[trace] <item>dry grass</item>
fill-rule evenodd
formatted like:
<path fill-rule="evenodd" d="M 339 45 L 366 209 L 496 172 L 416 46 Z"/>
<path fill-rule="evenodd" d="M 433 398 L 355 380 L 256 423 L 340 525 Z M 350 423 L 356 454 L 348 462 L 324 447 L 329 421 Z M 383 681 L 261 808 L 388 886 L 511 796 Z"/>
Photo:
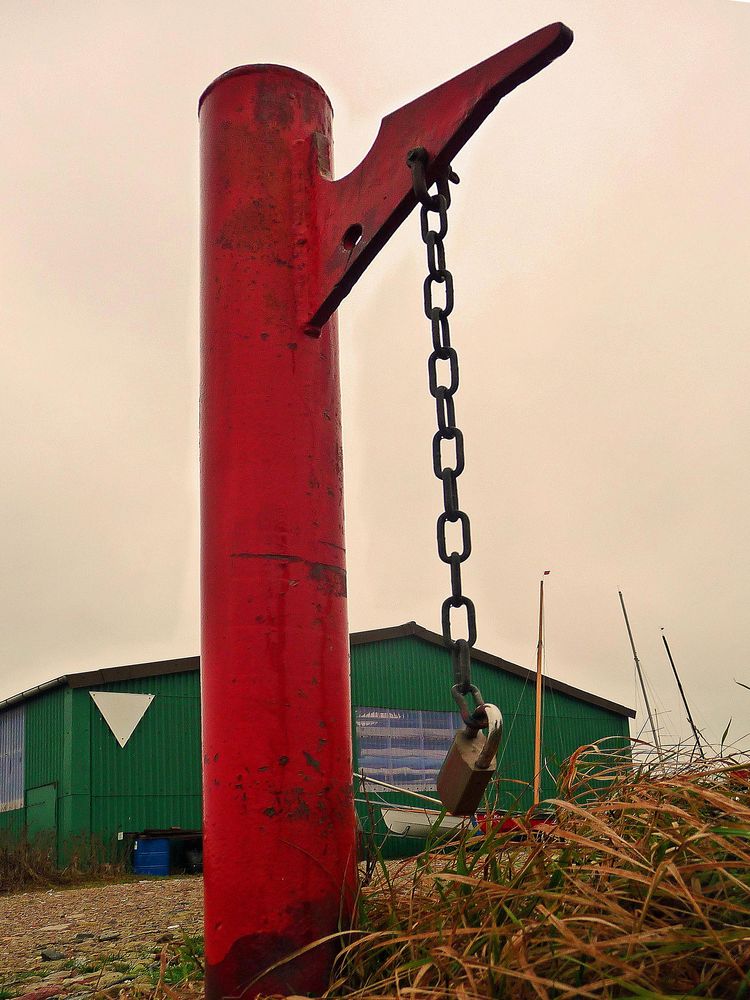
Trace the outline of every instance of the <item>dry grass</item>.
<path fill-rule="evenodd" d="M 554 835 L 493 835 L 485 839 L 467 836 L 448 848 L 435 848 L 394 875 L 382 864 L 372 885 L 363 891 L 358 925 L 366 930 L 349 937 L 327 997 L 376 998 L 503 998 L 718 997 L 724 999 L 750 997 L 750 771 L 732 758 L 682 764 L 679 753 L 662 762 L 615 761 L 603 774 L 600 748 L 589 748 L 576 754 L 562 774 Z"/>
<path fill-rule="evenodd" d="M 124 863 L 110 863 L 101 860 L 101 851 L 87 844 L 85 849 L 73 854 L 72 861 L 66 866 L 58 868 L 55 858 L 56 853 L 53 847 L 42 840 L 30 842 L 25 839 L 14 841 L 9 838 L 0 841 L 0 895 L 33 889 L 79 885 L 113 881 L 125 877 L 126 869 Z"/>

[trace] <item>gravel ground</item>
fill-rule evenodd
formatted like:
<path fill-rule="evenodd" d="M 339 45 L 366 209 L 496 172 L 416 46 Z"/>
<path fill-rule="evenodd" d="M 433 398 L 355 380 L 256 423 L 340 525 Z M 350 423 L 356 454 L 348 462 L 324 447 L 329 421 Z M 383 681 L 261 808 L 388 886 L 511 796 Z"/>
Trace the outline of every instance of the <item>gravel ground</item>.
<path fill-rule="evenodd" d="M 87 887 L 35 891 L 0 896 L 0 1000 L 19 998 L 26 1000 L 88 1000 L 95 997 L 99 1000 L 201 1000 L 203 995 L 201 969 L 191 956 L 193 942 L 203 934 L 203 879 L 199 876 L 148 879 Z M 412 878 L 413 862 L 389 862 L 390 877 L 396 881 Z M 202 939 L 197 952 L 202 956 Z"/>
<path fill-rule="evenodd" d="M 179 995 L 201 996 L 200 985 L 180 983 L 185 970 L 197 971 L 194 963 L 184 957 L 192 939 L 202 934 L 202 877 L 194 877 L 153 879 L 93 887 L 19 893 L 0 897 L 0 1000 L 11 997 L 44 1000 L 54 997 L 82 999 L 93 996 L 153 996 L 161 975 L 162 985 L 178 984 Z M 174 986 L 166 992 L 173 996 Z"/>

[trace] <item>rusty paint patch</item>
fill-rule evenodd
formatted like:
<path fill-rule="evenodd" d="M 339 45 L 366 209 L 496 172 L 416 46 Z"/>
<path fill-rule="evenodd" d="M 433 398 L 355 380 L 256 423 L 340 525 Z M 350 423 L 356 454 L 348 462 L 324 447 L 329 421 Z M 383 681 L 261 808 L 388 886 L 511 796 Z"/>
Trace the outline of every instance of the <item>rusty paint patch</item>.
<path fill-rule="evenodd" d="M 347 593 L 346 578 L 346 571 L 340 567 L 330 565 L 321 563 L 308 563 L 310 570 L 310 577 L 319 584 L 320 589 L 333 596 L 341 597 L 345 597 Z"/>
<path fill-rule="evenodd" d="M 322 176 L 332 181 L 333 176 L 331 166 L 331 143 L 329 137 L 319 132 L 313 132 L 313 140 L 317 156 L 318 169 Z"/>
<path fill-rule="evenodd" d="M 306 800 L 304 788 L 297 786 L 284 795 L 284 809 L 286 816 L 290 819 L 307 819 L 310 814 L 310 809 Z"/>
<path fill-rule="evenodd" d="M 346 579 L 346 570 L 336 565 L 307 560 L 295 555 L 280 553 L 265 553 L 235 552 L 230 554 L 231 559 L 264 559 L 275 560 L 290 563 L 301 563 L 309 566 L 309 577 L 318 583 L 320 589 L 328 594 L 339 597 L 346 597 L 347 592 Z M 316 480 L 314 485 L 319 485 Z"/>
<path fill-rule="evenodd" d="M 320 762 L 314 758 L 311 754 L 306 751 L 303 751 L 304 756 L 308 765 L 316 769 L 316 770 L 320 770 Z"/>
<path fill-rule="evenodd" d="M 292 959 L 294 953 L 319 937 L 323 928 L 337 927 L 339 918 L 339 899 L 317 900 L 287 907 L 283 912 L 283 933 L 264 932 L 247 935 L 236 940 L 221 962 L 206 965 L 205 984 L 205 1000 L 220 1000 L 233 997 L 249 998 L 259 995 L 321 995 L 328 985 L 328 974 L 341 945 L 337 940 L 328 941 L 303 955 Z M 279 967 L 267 972 L 277 963 Z"/>
<path fill-rule="evenodd" d="M 257 98 L 255 106 L 255 119 L 261 123 L 270 123 L 274 128 L 280 131 L 290 125 L 293 119 L 293 110 L 285 92 L 278 87 L 260 80 L 257 90 Z"/>

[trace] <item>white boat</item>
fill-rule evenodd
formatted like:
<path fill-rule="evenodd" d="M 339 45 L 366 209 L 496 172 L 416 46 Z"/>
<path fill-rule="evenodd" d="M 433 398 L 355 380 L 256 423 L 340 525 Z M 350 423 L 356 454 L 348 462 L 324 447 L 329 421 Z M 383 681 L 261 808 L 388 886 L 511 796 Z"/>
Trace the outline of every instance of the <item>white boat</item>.
<path fill-rule="evenodd" d="M 381 812 L 384 821 L 389 831 L 398 836 L 408 836 L 416 838 L 425 839 L 437 830 L 443 832 L 458 829 L 467 821 L 471 823 L 471 817 L 443 815 L 440 821 L 441 814 L 439 810 L 417 807 L 393 806 L 380 806 Z"/>

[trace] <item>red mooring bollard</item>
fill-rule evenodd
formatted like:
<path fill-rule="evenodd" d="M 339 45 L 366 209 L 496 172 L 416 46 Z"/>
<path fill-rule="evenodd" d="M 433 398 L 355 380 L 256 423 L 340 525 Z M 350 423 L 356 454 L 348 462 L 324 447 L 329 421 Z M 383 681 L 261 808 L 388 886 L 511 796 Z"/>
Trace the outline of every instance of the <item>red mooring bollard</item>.
<path fill-rule="evenodd" d="M 335 939 L 290 960 L 291 953 L 349 926 L 356 889 L 356 841 L 353 805 L 339 378 L 335 309 L 416 203 L 406 158 L 411 148 L 427 149 L 427 184 L 432 183 L 503 96 L 542 69 L 569 47 L 573 34 L 561 23 L 545 27 L 386 117 L 374 145 L 357 168 L 340 181 L 331 180 L 331 107 L 321 87 L 300 72 L 277 66 L 246 66 L 219 77 L 201 97 L 202 217 L 201 476 L 203 770 L 206 1000 L 273 993 L 320 993 L 340 944 Z"/>
<path fill-rule="evenodd" d="M 220 77 L 203 95 L 200 112 L 203 178 L 201 449 L 202 483 L 202 647 L 206 997 L 235 997 L 265 968 L 319 937 L 349 925 L 356 883 L 355 819 L 353 814 L 340 402 L 336 319 L 330 319 L 317 339 L 302 333 L 302 314 L 315 272 L 307 264 L 307 248 L 316 213 L 313 172 L 329 165 L 332 109 L 323 90 L 304 74 L 282 67 L 253 65 Z M 337 946 L 331 943 L 279 968 L 243 994 L 322 991 Z"/>

